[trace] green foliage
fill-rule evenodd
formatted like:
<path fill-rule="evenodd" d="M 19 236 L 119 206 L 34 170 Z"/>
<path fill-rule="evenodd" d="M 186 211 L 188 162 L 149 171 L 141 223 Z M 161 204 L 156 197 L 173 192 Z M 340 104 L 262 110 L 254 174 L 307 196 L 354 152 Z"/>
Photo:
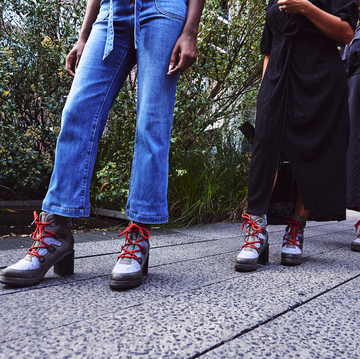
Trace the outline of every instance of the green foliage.
<path fill-rule="evenodd" d="M 45 196 L 44 180 L 49 180 L 49 175 L 53 167 L 53 163 L 50 153 L 44 149 L 40 150 L 37 146 L 41 144 L 44 148 L 49 147 L 49 143 L 44 139 L 41 126 L 28 126 L 25 132 L 19 131 L 18 127 L 13 125 L 3 124 L 0 136 L 0 147 L 1 151 L 0 170 L 0 183 L 6 183 L 6 186 L 1 184 L 0 189 L 1 197 L 5 198 L 12 197 L 15 193 L 18 198 L 21 193 L 21 199 L 37 199 L 39 195 Z M 36 195 L 31 194 L 34 190 Z"/>
<path fill-rule="evenodd" d="M 227 1 L 225 9 L 220 7 L 224 2 L 208 0 L 200 28 L 198 49 L 199 55 L 197 63 L 188 71 L 182 75 L 179 82 L 174 119 L 173 136 L 171 145 L 169 198 L 171 218 L 181 225 L 221 219 L 231 220 L 238 219 L 242 213 L 247 187 L 247 174 L 249 158 L 237 127 L 245 120 L 253 120 L 257 89 L 260 83 L 262 64 L 260 53 L 260 41 L 264 17 L 264 1 Z M 224 17 L 228 14 L 228 23 L 220 18 L 221 10 Z"/>
<path fill-rule="evenodd" d="M 202 150 L 188 150 L 183 157 L 178 159 L 176 174 L 171 174 L 169 180 L 169 201 L 171 205 L 170 210 L 172 224 L 183 225 L 219 220 L 231 220 L 238 219 L 243 212 L 245 204 L 244 200 L 247 190 L 247 176 L 250 157 L 244 147 L 239 146 L 239 139 L 236 131 L 226 129 L 218 138 L 207 138 L 215 145 L 210 151 Z"/>
<path fill-rule="evenodd" d="M 0 198 L 13 198 L 13 193 L 10 189 L 23 198 L 41 198 L 46 191 L 52 167 L 56 137 L 59 130 L 62 108 L 72 80 L 65 75 L 64 64 L 65 56 L 76 40 L 76 30 L 81 22 L 85 1 L 17 0 L 3 0 L 1 9 L 0 32 L 0 116 L 1 125 L 0 138 L 1 153 L 0 168 Z"/>

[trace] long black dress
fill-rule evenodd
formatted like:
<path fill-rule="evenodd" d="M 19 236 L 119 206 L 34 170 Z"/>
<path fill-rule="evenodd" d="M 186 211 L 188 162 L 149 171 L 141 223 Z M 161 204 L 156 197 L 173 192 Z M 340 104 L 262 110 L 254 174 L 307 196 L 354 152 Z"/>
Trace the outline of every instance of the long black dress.
<path fill-rule="evenodd" d="M 279 5 L 273 0 L 269 0 L 267 17 L 261 44 L 262 53 L 270 56 L 266 71 L 258 94 L 255 137 L 249 175 L 248 202 L 248 213 L 253 214 L 267 213 L 270 202 L 272 189 L 278 164 L 281 146 L 288 158 L 306 210 L 334 214 L 340 218 L 345 217 L 346 181 L 346 154 L 349 117 L 347 102 L 347 83 L 345 70 L 335 42 L 325 35 L 301 14 L 292 15 L 279 10 Z M 352 0 L 313 0 L 314 5 L 350 23 L 355 28 L 358 16 L 357 2 Z"/>
<path fill-rule="evenodd" d="M 348 208 L 354 208 L 359 210 L 360 204 L 360 25 L 356 29 L 354 38 L 350 44 L 345 47 L 344 56 L 344 61 L 346 66 L 348 78 L 349 94 L 350 129 L 349 143 L 347 155 L 347 199 L 346 204 Z"/>

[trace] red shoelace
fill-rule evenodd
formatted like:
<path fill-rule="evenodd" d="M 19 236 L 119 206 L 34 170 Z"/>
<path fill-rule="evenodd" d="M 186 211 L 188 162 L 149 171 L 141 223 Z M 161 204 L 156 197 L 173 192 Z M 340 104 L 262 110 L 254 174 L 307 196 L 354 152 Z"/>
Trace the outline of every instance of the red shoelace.
<path fill-rule="evenodd" d="M 262 243 L 262 239 L 258 237 L 258 234 L 262 233 L 264 231 L 256 222 L 256 221 L 251 220 L 251 216 L 247 214 L 243 214 L 242 216 L 245 220 L 244 221 L 241 230 L 242 228 L 242 231 L 245 226 L 245 224 L 248 224 L 246 228 L 247 235 L 245 237 L 245 244 L 241 248 L 248 247 L 256 250 L 260 249 L 255 246 L 256 243 Z M 254 237 L 258 238 L 258 241 L 248 241 L 247 238 L 251 236 L 255 236 Z M 248 229 L 250 225 L 253 229 L 253 233 L 251 233 Z"/>
<path fill-rule="evenodd" d="M 357 230 L 360 225 L 360 220 L 353 226 L 355 227 L 355 231 L 357 231 Z M 360 232 L 357 237 L 360 238 Z"/>
<path fill-rule="evenodd" d="M 304 230 L 301 226 L 300 222 L 295 219 L 295 218 L 291 216 L 287 216 L 286 218 L 285 216 L 285 220 L 288 224 L 288 229 L 287 227 L 288 233 L 283 236 L 284 241 L 283 245 L 291 245 L 300 246 L 300 239 L 296 236 L 299 234 L 303 234 Z M 292 238 L 287 238 L 287 237 L 290 233 L 291 237 Z"/>
<path fill-rule="evenodd" d="M 43 238 L 56 236 L 56 233 L 54 233 L 45 229 L 44 227 L 51 224 L 51 222 L 42 222 L 39 220 L 39 216 L 35 210 L 34 212 L 34 222 L 36 226 L 36 228 L 34 232 L 32 237 L 34 241 L 34 243 L 36 242 L 40 242 L 44 245 L 39 245 L 35 246 L 34 244 L 32 245 L 27 253 L 35 256 L 39 258 L 41 257 L 35 249 L 44 248 L 48 250 L 51 247 L 47 243 L 43 241 Z"/>
<path fill-rule="evenodd" d="M 145 248 L 138 242 L 141 242 L 145 240 L 150 238 L 150 232 L 145 228 L 141 227 L 134 223 L 130 225 L 121 233 L 117 236 L 119 237 L 124 234 L 126 235 L 126 238 L 124 246 L 122 246 L 122 253 L 117 257 L 120 258 L 129 258 L 137 260 L 140 258 L 136 256 L 135 252 L 140 252 Z M 140 238 L 133 243 L 133 241 L 127 236 L 132 232 L 140 232 L 141 235 Z M 133 245 L 134 243 L 138 248 L 139 249 L 129 250 L 125 247 L 129 245 Z M 144 234 L 144 230 L 148 234 L 146 235 Z"/>

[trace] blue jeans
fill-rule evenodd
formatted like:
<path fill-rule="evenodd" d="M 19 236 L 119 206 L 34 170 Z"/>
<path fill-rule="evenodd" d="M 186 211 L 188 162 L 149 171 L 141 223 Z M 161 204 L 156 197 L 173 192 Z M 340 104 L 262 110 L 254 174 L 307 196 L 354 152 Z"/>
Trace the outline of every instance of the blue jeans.
<path fill-rule="evenodd" d="M 90 185 L 99 141 L 103 132 L 110 109 L 131 69 L 137 64 L 138 78 L 137 121 L 134 152 L 128 200 L 126 207 L 126 213 L 131 220 L 151 224 L 168 222 L 167 196 L 168 176 L 168 156 L 177 79 L 177 75 L 167 75 L 172 50 L 183 29 L 187 11 L 187 0 L 136 0 L 135 4 L 128 0 L 113 0 L 113 25 L 114 31 L 113 50 L 103 59 L 108 30 L 110 0 L 103 0 L 99 14 L 85 47 L 68 97 L 63 111 L 62 126 L 56 149 L 55 164 L 48 191 L 43 203 L 43 210 L 55 214 L 68 217 L 81 217 L 90 215 Z"/>

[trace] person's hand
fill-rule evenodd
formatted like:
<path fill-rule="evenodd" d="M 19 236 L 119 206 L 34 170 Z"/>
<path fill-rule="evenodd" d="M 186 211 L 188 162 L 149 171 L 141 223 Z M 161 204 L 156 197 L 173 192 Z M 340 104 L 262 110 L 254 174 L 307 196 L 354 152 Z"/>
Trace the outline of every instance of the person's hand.
<path fill-rule="evenodd" d="M 196 49 L 196 45 L 197 35 L 190 35 L 183 32 L 177 41 L 173 49 L 171 57 L 170 62 L 168 74 L 173 74 L 184 71 L 192 65 L 196 61 L 197 55 Z"/>
<path fill-rule="evenodd" d="M 279 9 L 291 14 L 296 14 L 301 13 L 304 11 L 304 7 L 308 1 L 306 0 L 278 0 L 277 2 L 279 6 Z"/>
<path fill-rule="evenodd" d="M 72 76 L 73 78 L 75 75 L 75 73 L 85 45 L 85 42 L 79 40 L 78 42 L 66 57 L 65 65 L 65 69 L 68 75 Z"/>

